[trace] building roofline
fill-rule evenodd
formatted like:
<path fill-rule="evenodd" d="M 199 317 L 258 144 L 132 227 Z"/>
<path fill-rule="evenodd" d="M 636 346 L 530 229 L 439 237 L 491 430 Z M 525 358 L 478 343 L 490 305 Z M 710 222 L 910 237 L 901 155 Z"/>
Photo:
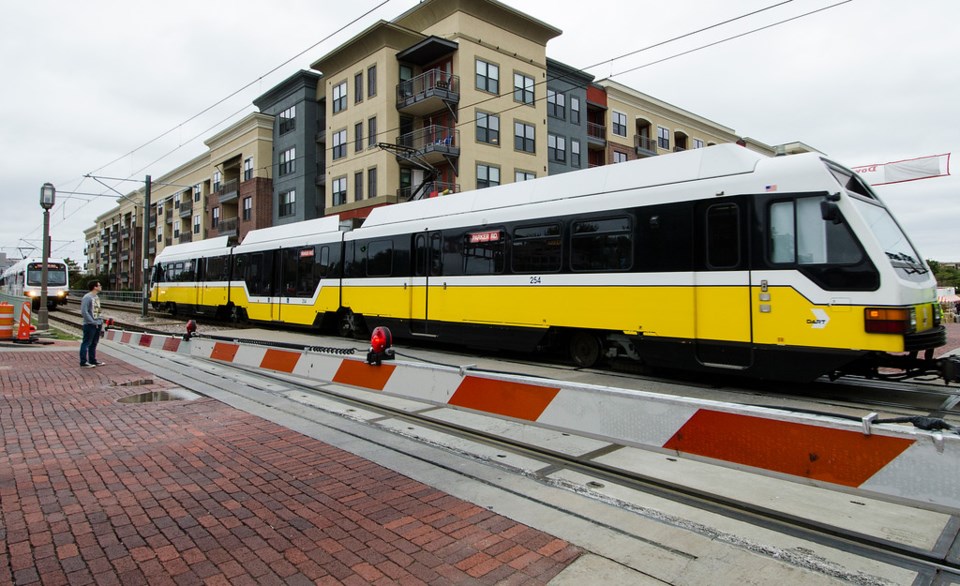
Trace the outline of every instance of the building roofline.
<path fill-rule="evenodd" d="M 609 78 L 605 78 L 594 82 L 598 85 L 606 89 L 612 88 L 618 91 L 645 101 L 671 112 L 675 113 L 730 134 L 736 135 L 736 130 L 689 111 L 664 101 L 639 91 Z"/>

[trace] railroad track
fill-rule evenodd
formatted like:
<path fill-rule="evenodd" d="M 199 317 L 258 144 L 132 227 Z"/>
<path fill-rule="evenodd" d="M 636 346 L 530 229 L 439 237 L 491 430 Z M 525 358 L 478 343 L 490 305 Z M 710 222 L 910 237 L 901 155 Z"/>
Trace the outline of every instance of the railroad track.
<path fill-rule="evenodd" d="M 408 405 L 395 407 L 375 393 L 343 393 L 330 386 L 318 388 L 315 381 L 303 381 L 292 376 L 192 359 L 151 355 L 150 362 L 162 372 L 177 373 L 175 383 L 191 388 L 213 385 L 220 392 L 250 400 L 250 389 L 260 393 L 262 406 L 280 410 L 283 416 L 310 420 L 311 415 L 301 402 L 284 408 L 276 398 L 286 398 L 293 392 L 342 405 L 335 413 L 368 412 L 374 416 L 364 418 L 368 423 L 389 420 L 401 421 L 409 429 L 421 428 L 433 431 L 430 442 L 437 443 L 436 434 L 451 438 L 449 446 L 462 446 L 465 440 L 542 463 L 537 472 L 528 475 L 540 482 L 557 486 L 542 471 L 568 470 L 596 479 L 596 487 L 607 483 L 702 510 L 881 563 L 917 572 L 922 576 L 935 577 L 930 583 L 944 584 L 960 582 L 960 561 L 957 553 L 960 537 L 952 535 L 953 547 L 923 549 L 809 518 L 802 517 L 697 488 L 602 463 L 597 458 L 608 452 L 602 450 L 578 456 L 526 441 L 448 421 L 434 415 L 437 409 L 413 409 Z M 144 353 L 142 349 L 123 347 L 121 351 L 133 357 Z M 384 442 L 382 447 L 398 450 L 397 442 Z M 457 468 L 458 475 L 467 473 Z"/>

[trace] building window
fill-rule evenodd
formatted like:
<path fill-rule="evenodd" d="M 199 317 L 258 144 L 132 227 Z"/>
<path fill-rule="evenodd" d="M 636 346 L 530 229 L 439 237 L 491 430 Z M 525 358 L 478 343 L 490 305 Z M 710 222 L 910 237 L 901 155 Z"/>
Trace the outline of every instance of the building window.
<path fill-rule="evenodd" d="M 242 219 L 245 221 L 249 221 L 252 216 L 252 197 L 247 197 L 243 199 L 243 204 Z"/>
<path fill-rule="evenodd" d="M 283 134 L 295 129 L 296 124 L 295 123 L 296 109 L 294 105 L 279 113 L 279 133 Z"/>
<path fill-rule="evenodd" d="M 571 103 L 570 107 L 571 113 L 570 122 L 574 124 L 580 124 L 581 120 L 580 103 L 580 98 L 571 95 Z"/>
<path fill-rule="evenodd" d="M 279 175 L 286 175 L 295 172 L 296 168 L 296 158 L 295 147 L 292 147 L 282 152 L 281 151 L 279 163 Z"/>
<path fill-rule="evenodd" d="M 552 134 L 548 134 L 548 160 L 556 162 L 566 162 L 566 144 L 565 137 L 557 136 Z"/>
<path fill-rule="evenodd" d="M 354 201 L 361 201 L 363 198 L 363 172 L 362 171 L 354 173 L 355 195 Z"/>
<path fill-rule="evenodd" d="M 211 227 L 215 229 L 218 227 L 220 220 L 220 207 L 218 206 L 212 209 L 212 216 Z"/>
<path fill-rule="evenodd" d="M 582 167 L 581 166 L 581 149 L 580 141 L 576 139 L 571 139 L 570 152 L 571 150 L 570 162 L 571 166 L 578 168 Z"/>
<path fill-rule="evenodd" d="M 524 181 L 531 180 L 536 178 L 536 174 L 532 172 L 522 171 L 517 170 L 515 173 L 515 182 L 519 182 Z"/>
<path fill-rule="evenodd" d="M 373 198 L 377 197 L 377 167 L 372 167 L 367 171 L 368 179 L 367 184 L 368 190 L 368 197 Z"/>
<path fill-rule="evenodd" d="M 194 215 L 193 222 L 193 234 L 200 234 L 201 222 L 201 215 Z"/>
<path fill-rule="evenodd" d="M 201 200 L 201 188 L 200 184 L 195 184 L 193 187 L 193 201 L 196 202 L 200 202 Z"/>
<path fill-rule="evenodd" d="M 704 148 L 704 141 L 700 139 L 693 139 L 693 148 L 697 149 L 698 148 Z"/>
<path fill-rule="evenodd" d="M 521 151 L 526 152 L 535 153 L 535 126 L 519 122 L 515 122 L 515 149 Z"/>
<path fill-rule="evenodd" d="M 333 87 L 332 94 L 332 105 L 333 113 L 336 113 L 345 110 L 347 106 L 347 82 L 345 81 Z"/>
<path fill-rule="evenodd" d="M 547 109 L 548 115 L 556 118 L 565 119 L 565 96 L 564 94 L 551 89 L 547 89 Z"/>
<path fill-rule="evenodd" d="M 658 147 L 664 149 L 669 150 L 670 146 L 670 131 L 663 127 L 658 126 Z"/>
<path fill-rule="evenodd" d="M 613 153 L 613 163 L 619 163 L 626 162 L 628 159 L 627 154 L 619 151 L 614 150 Z"/>
<path fill-rule="evenodd" d="M 332 159 L 337 160 L 346 156 L 347 152 L 347 132 L 345 128 L 333 134 L 333 140 Z"/>
<path fill-rule="evenodd" d="M 476 120 L 476 130 L 477 134 L 476 138 L 477 142 L 492 144 L 499 144 L 500 124 L 498 115 L 477 111 Z"/>
<path fill-rule="evenodd" d="M 243 167 L 243 180 L 247 181 L 253 178 L 253 157 L 244 160 Z"/>
<path fill-rule="evenodd" d="M 514 101 L 526 104 L 533 104 L 535 99 L 534 88 L 534 78 L 518 73 L 514 73 Z"/>
<path fill-rule="evenodd" d="M 363 101 L 363 72 L 355 74 L 354 83 L 355 103 L 359 103 Z"/>
<path fill-rule="evenodd" d="M 334 206 L 344 205 L 346 203 L 347 183 L 346 175 L 333 180 L 332 185 L 332 202 Z"/>
<path fill-rule="evenodd" d="M 364 147 L 363 122 L 359 122 L 355 124 L 355 153 L 361 153 Z"/>
<path fill-rule="evenodd" d="M 220 191 L 222 184 L 222 175 L 220 171 L 215 171 L 213 175 L 213 191 Z"/>
<path fill-rule="evenodd" d="M 179 227 L 175 227 L 174 229 L 173 238 L 177 239 L 180 235 L 180 232 Z"/>
<path fill-rule="evenodd" d="M 367 94 L 368 98 L 377 95 L 377 65 L 373 65 L 367 68 Z"/>
<path fill-rule="evenodd" d="M 368 119 L 368 147 L 372 147 L 376 146 L 377 142 L 377 119 L 375 116 Z"/>
<path fill-rule="evenodd" d="M 476 89 L 498 95 L 499 95 L 499 66 L 480 60 L 476 60 Z"/>
<path fill-rule="evenodd" d="M 625 113 L 614 111 L 612 113 L 612 131 L 614 135 L 626 137 L 627 129 L 627 117 Z"/>
<path fill-rule="evenodd" d="M 500 167 L 481 164 L 477 164 L 477 189 L 500 185 Z"/>
<path fill-rule="evenodd" d="M 279 217 L 293 216 L 296 212 L 296 195 L 295 190 L 290 190 L 279 194 L 279 206 L 278 213 Z"/>

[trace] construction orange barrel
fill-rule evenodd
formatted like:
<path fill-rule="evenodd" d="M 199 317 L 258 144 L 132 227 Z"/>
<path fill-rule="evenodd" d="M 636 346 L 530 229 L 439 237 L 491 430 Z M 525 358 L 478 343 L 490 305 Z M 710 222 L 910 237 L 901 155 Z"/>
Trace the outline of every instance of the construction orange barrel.
<path fill-rule="evenodd" d="M 4 302 L 0 302 L 0 340 L 9 340 L 13 338 L 14 309 L 14 305 Z"/>

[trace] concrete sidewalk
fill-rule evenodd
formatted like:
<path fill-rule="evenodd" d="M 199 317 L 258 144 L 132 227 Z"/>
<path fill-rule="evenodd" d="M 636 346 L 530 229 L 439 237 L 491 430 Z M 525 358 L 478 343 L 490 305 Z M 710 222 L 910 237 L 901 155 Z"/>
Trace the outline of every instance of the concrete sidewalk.
<path fill-rule="evenodd" d="M 306 584 L 310 583 L 383 584 L 546 584 L 583 552 L 574 546 L 339 449 L 211 399 L 130 404 L 117 403 L 118 398 L 172 387 L 169 383 L 105 355 L 108 364 L 91 370 L 77 367 L 77 343 L 57 342 L 53 347 L 0 352 L 0 584 Z"/>

